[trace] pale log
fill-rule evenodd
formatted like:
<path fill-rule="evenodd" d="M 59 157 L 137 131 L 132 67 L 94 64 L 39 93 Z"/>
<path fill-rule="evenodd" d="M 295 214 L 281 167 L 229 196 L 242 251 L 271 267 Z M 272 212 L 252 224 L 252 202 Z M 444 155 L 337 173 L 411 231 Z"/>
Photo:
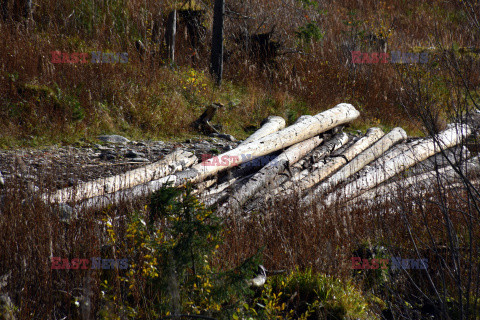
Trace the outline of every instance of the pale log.
<path fill-rule="evenodd" d="M 255 174 L 251 179 L 232 195 L 222 208 L 222 210 L 235 210 L 239 208 L 249 199 L 272 180 L 289 166 L 297 162 L 307 154 L 322 143 L 323 139 L 319 135 L 296 144 L 290 147 L 274 159 L 267 164 Z"/>
<path fill-rule="evenodd" d="M 254 159 L 288 147 L 322 133 L 342 124 L 352 121 L 358 117 L 359 113 L 352 105 L 343 103 L 333 108 L 306 119 L 277 132 L 273 133 L 258 140 L 245 144 L 218 156 L 222 161 L 219 163 L 213 163 L 214 160 L 210 159 L 194 166 L 192 168 L 176 174 L 177 180 L 177 185 L 187 181 L 195 183 L 226 169 L 240 164 L 244 162 L 242 155 L 249 155 Z"/>
<path fill-rule="evenodd" d="M 439 183 L 444 187 L 449 187 L 462 180 L 458 173 L 451 165 L 440 168 L 418 175 L 386 184 L 383 184 L 373 189 L 369 190 L 357 197 L 350 200 L 347 204 L 370 203 L 380 203 L 393 200 L 401 192 L 403 198 L 408 193 L 417 196 L 425 194 L 429 192 L 434 192 Z M 455 165 L 456 169 L 461 171 L 465 176 L 480 173 L 480 163 L 478 157 L 474 157 L 460 164 Z"/>
<path fill-rule="evenodd" d="M 97 179 L 92 181 L 79 184 L 75 186 L 62 189 L 57 191 L 52 194 L 43 194 L 42 199 L 46 201 L 62 203 L 69 201 L 80 201 L 84 199 L 103 195 L 109 193 L 113 193 L 122 189 L 127 189 L 147 182 L 153 180 L 157 180 L 173 173 L 177 171 L 181 171 L 189 167 L 197 162 L 197 158 L 190 152 L 182 150 L 178 150 L 166 155 L 161 161 L 118 175 L 110 177 Z"/>
<path fill-rule="evenodd" d="M 410 169 L 407 176 L 411 176 L 420 174 L 440 168 L 453 164 L 461 163 L 470 157 L 470 152 L 465 145 L 461 145 L 444 151 L 444 152 L 436 154 L 433 156 L 417 164 Z"/>
<path fill-rule="evenodd" d="M 354 147 L 348 151 L 352 152 L 349 156 L 345 155 L 345 157 L 351 161 L 321 184 L 309 193 L 314 197 L 320 194 L 329 192 L 340 183 L 344 181 L 362 169 L 367 165 L 384 154 L 387 151 L 394 145 L 406 139 L 408 134 L 401 128 L 395 128 L 366 150 L 362 152 L 362 150 L 357 150 L 360 152 L 355 152 Z M 338 158 L 333 161 L 339 161 Z M 352 155 L 355 158 L 351 159 Z"/>
<path fill-rule="evenodd" d="M 300 190 L 305 190 L 312 187 L 322 181 L 348 162 L 350 161 L 360 153 L 369 147 L 384 135 L 384 132 L 379 128 L 371 128 L 367 130 L 366 135 L 345 151 L 343 154 L 332 157 L 322 166 L 314 171 L 307 177 L 295 185 Z"/>
<path fill-rule="evenodd" d="M 131 201 L 137 198 L 148 196 L 149 194 L 158 190 L 168 184 L 174 185 L 176 181 L 175 175 L 170 175 L 160 179 L 147 182 L 143 184 L 136 186 L 132 188 L 120 190 L 116 192 L 90 198 L 87 199 L 81 202 L 77 207 L 78 210 L 95 209 L 100 209 L 105 207 L 109 205 L 119 203 L 123 201 Z"/>
<path fill-rule="evenodd" d="M 280 130 L 285 128 L 286 124 L 285 120 L 281 117 L 277 116 L 270 116 L 262 123 L 261 128 L 260 128 L 241 143 L 238 145 L 240 146 L 244 145 L 250 142 L 258 140 L 272 133 L 274 133 Z"/>
<path fill-rule="evenodd" d="M 349 140 L 348 135 L 342 132 L 333 137 L 332 139 L 327 141 L 319 148 L 315 152 L 315 157 L 316 161 L 319 161 L 329 154 L 345 145 Z M 296 189 L 294 186 L 301 183 L 306 180 L 310 179 L 311 175 L 310 171 L 304 170 L 296 174 L 289 180 L 277 188 L 271 191 L 267 196 L 267 198 L 278 194 L 283 195 L 292 193 L 292 189 Z"/>
<path fill-rule="evenodd" d="M 331 193 L 324 199 L 323 204 L 319 201 L 317 206 L 320 207 L 331 205 L 341 200 L 345 201 L 361 194 L 369 190 L 401 172 L 437 153 L 448 148 L 450 148 L 458 144 L 471 134 L 471 128 L 466 125 L 454 124 L 437 135 L 430 138 L 421 140 L 418 142 L 410 144 L 408 148 L 397 154 L 397 152 L 391 152 L 387 159 L 379 158 L 375 163 L 375 165 L 362 172 L 359 178 L 336 191 Z M 308 204 L 314 201 L 315 197 L 308 199 L 303 199 L 303 204 Z"/>

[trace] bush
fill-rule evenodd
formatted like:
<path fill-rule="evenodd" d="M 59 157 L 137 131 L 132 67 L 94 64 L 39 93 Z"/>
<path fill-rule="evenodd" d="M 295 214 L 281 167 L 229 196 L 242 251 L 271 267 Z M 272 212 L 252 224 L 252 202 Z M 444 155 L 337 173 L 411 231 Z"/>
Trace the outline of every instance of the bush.
<path fill-rule="evenodd" d="M 338 279 L 323 274 L 313 273 L 311 269 L 304 271 L 297 270 L 285 276 L 278 276 L 272 279 L 272 287 L 274 291 L 280 299 L 279 303 L 285 304 L 285 313 L 294 318 L 305 319 L 374 319 L 373 315 L 369 313 L 368 304 L 360 291 L 349 282 L 343 283 Z"/>

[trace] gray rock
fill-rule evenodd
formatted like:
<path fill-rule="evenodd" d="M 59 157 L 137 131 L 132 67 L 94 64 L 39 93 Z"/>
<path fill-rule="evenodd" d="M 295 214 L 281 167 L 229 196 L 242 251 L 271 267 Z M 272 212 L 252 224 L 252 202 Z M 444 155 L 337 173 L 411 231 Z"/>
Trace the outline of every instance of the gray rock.
<path fill-rule="evenodd" d="M 38 193 L 39 189 L 39 187 L 38 187 L 32 182 L 28 182 L 27 185 L 27 191 L 33 194 L 34 194 Z"/>
<path fill-rule="evenodd" d="M 9 272 L 0 277 L 0 289 L 2 289 L 7 286 L 8 282 L 8 280 L 11 276 L 12 272 L 11 269 Z"/>
<path fill-rule="evenodd" d="M 0 173 L 0 187 L 3 187 L 5 183 L 4 179 L 1 172 Z"/>
<path fill-rule="evenodd" d="M 70 188 L 71 187 L 78 184 L 78 179 L 73 177 L 71 177 L 67 179 L 67 184 Z"/>
<path fill-rule="evenodd" d="M 101 151 L 105 151 L 112 150 L 112 148 L 106 146 L 98 145 L 100 144 L 95 144 L 94 147 L 99 150 Z"/>
<path fill-rule="evenodd" d="M 145 157 L 145 155 L 143 153 L 134 151 L 132 150 L 128 150 L 125 155 L 125 157 L 130 158 L 138 158 Z"/>
<path fill-rule="evenodd" d="M 124 144 L 129 142 L 131 141 L 122 136 L 118 135 L 102 135 L 97 138 L 100 140 L 109 143 L 117 143 Z"/>
<path fill-rule="evenodd" d="M 100 159 L 105 160 L 113 160 L 115 159 L 117 155 L 116 152 L 109 150 L 105 151 L 102 151 L 102 152 L 99 157 Z"/>
<path fill-rule="evenodd" d="M 131 159 L 128 161 L 135 162 L 151 162 L 148 159 L 140 157 L 138 157 L 136 158 Z"/>
<path fill-rule="evenodd" d="M 215 137 L 229 141 L 234 142 L 237 140 L 231 135 L 227 134 L 220 134 L 214 133 L 209 136 Z M 212 139 L 216 142 L 218 142 L 214 140 L 216 139 Z"/>

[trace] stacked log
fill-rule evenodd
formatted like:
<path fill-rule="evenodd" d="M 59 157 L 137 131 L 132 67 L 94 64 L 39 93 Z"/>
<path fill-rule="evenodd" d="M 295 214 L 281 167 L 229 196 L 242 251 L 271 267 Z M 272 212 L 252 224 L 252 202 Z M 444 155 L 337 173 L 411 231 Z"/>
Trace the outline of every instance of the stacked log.
<path fill-rule="evenodd" d="M 194 184 L 196 193 L 202 202 L 217 209 L 219 214 L 226 216 L 261 208 L 266 201 L 283 199 L 294 194 L 300 196 L 301 204 L 307 207 L 324 208 L 335 204 L 344 203 L 350 206 L 376 200 L 388 201 L 393 193 L 401 188 L 424 187 L 432 186 L 439 173 L 445 181 L 457 182 L 459 171 L 471 167 L 478 171 L 479 165 L 473 165 L 472 160 L 465 162 L 470 153 L 460 144 L 471 134 L 470 126 L 459 124 L 450 125 L 445 131 L 429 138 L 408 140 L 404 129 L 396 128 L 386 134 L 379 128 L 371 128 L 362 136 L 356 136 L 343 131 L 344 126 L 357 118 L 360 114 L 352 105 L 343 103 L 314 116 L 302 116 L 292 125 L 285 127 L 285 120 L 277 116 L 268 117 L 262 124 L 261 128 L 232 150 L 201 162 L 191 153 L 180 150 L 166 156 L 157 163 L 116 176 L 92 181 L 41 196 L 45 202 L 74 204 L 80 209 L 99 209 L 111 204 L 143 197 L 169 184 L 175 187 L 188 182 Z"/>
<path fill-rule="evenodd" d="M 323 200 L 323 203 L 316 206 L 319 208 L 331 205 L 339 200 L 344 201 L 360 195 L 369 190 L 418 163 L 444 150 L 457 145 L 471 134 L 471 129 L 466 125 L 457 124 L 451 127 L 435 136 L 410 145 L 406 148 L 395 148 L 387 155 L 378 159 L 372 167 L 366 169 L 360 177 L 340 189 L 328 194 Z M 311 203 L 314 197 L 306 197 L 303 202 L 306 204 Z"/>

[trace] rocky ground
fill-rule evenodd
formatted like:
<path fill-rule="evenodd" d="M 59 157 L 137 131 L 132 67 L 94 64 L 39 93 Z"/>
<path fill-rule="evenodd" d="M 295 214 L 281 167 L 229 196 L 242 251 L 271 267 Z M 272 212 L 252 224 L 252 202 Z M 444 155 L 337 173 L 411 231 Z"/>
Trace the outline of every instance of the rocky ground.
<path fill-rule="evenodd" d="M 19 178 L 28 181 L 31 188 L 35 188 L 44 183 L 50 187 L 63 188 L 81 182 L 114 175 L 131 170 L 162 159 L 167 154 L 179 148 L 192 152 L 200 159 L 205 154 L 223 153 L 236 147 L 239 142 L 232 137 L 227 135 L 219 137 L 200 137 L 188 139 L 181 143 L 158 141 L 132 141 L 120 136 L 100 136 L 97 143 L 84 146 L 55 146 L 37 149 L 0 150 L 0 178 L 7 185 Z"/>

